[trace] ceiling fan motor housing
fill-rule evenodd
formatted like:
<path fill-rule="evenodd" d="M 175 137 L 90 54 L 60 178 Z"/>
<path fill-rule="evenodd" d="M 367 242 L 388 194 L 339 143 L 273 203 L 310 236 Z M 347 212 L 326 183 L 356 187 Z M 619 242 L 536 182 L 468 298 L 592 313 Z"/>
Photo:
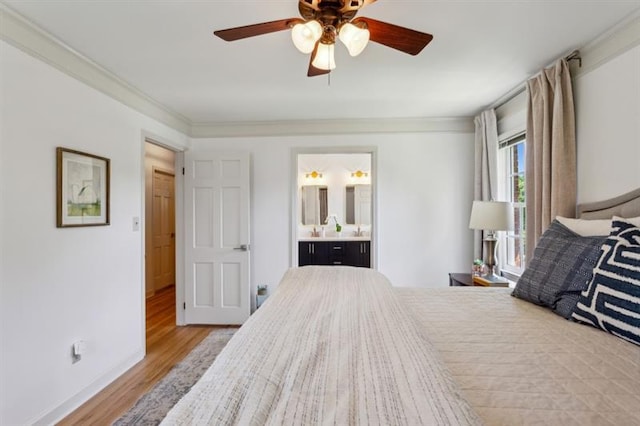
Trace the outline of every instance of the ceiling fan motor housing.
<path fill-rule="evenodd" d="M 357 8 L 344 10 L 345 6 L 345 0 L 301 0 L 299 3 L 299 11 L 301 16 L 306 20 L 316 20 L 321 23 L 324 27 L 333 26 L 338 32 L 342 24 L 348 22 L 355 17 L 362 2 L 361 0 L 346 0 L 350 6 L 355 2 L 358 6 Z"/>

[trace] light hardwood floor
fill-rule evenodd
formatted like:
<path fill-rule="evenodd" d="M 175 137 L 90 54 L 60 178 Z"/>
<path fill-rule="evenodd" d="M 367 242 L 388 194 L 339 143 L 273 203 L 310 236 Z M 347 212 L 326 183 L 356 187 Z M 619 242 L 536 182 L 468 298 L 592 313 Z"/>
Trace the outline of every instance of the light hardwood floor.
<path fill-rule="evenodd" d="M 146 300 L 146 357 L 120 377 L 60 422 L 59 425 L 110 425 L 135 404 L 138 398 L 147 392 L 212 331 L 216 326 L 193 326 L 175 327 L 175 287 L 172 286 L 161 291 Z"/>

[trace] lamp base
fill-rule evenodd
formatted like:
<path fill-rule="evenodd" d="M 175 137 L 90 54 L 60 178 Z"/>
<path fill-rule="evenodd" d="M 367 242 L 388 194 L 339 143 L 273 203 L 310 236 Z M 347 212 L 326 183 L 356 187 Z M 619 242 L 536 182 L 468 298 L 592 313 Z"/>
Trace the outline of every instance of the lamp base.
<path fill-rule="evenodd" d="M 484 264 L 488 267 L 487 275 L 495 275 L 495 271 L 496 259 L 495 252 L 497 240 L 494 236 L 491 235 L 486 237 L 483 241 L 484 244 L 483 259 Z"/>

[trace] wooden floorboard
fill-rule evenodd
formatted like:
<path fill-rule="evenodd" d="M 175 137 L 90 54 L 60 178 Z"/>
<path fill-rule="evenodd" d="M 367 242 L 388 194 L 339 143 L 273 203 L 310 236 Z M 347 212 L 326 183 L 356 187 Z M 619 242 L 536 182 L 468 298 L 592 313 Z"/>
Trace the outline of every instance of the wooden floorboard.
<path fill-rule="evenodd" d="M 92 398 L 60 422 L 59 425 L 110 425 L 135 404 L 138 398 L 146 393 L 212 331 L 216 326 L 191 326 L 177 327 L 175 313 L 175 287 L 171 286 L 158 292 L 146 300 L 146 357 Z"/>

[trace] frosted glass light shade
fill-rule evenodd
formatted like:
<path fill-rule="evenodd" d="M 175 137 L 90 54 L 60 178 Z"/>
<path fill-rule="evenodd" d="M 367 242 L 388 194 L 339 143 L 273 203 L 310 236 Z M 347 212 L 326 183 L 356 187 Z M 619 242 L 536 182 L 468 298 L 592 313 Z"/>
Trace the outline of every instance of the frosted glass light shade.
<path fill-rule="evenodd" d="M 507 230 L 514 230 L 513 211 L 512 204 L 507 202 L 487 201 L 473 201 L 472 209 L 470 218 L 469 229 L 494 231 Z"/>
<path fill-rule="evenodd" d="M 315 58 L 311 64 L 316 68 L 324 70 L 332 70 L 336 67 L 334 55 L 334 48 L 335 44 L 329 44 L 319 43 Z"/>
<path fill-rule="evenodd" d="M 340 29 L 339 38 L 347 48 L 351 56 L 357 56 L 365 49 L 370 37 L 370 33 L 368 29 L 360 28 L 350 23 L 345 23 Z"/>
<path fill-rule="evenodd" d="M 301 23 L 294 25 L 291 34 L 293 42 L 297 49 L 301 52 L 307 54 L 312 52 L 316 43 L 321 37 L 323 32 L 322 27 L 318 21 L 312 20 L 303 24 Z"/>

